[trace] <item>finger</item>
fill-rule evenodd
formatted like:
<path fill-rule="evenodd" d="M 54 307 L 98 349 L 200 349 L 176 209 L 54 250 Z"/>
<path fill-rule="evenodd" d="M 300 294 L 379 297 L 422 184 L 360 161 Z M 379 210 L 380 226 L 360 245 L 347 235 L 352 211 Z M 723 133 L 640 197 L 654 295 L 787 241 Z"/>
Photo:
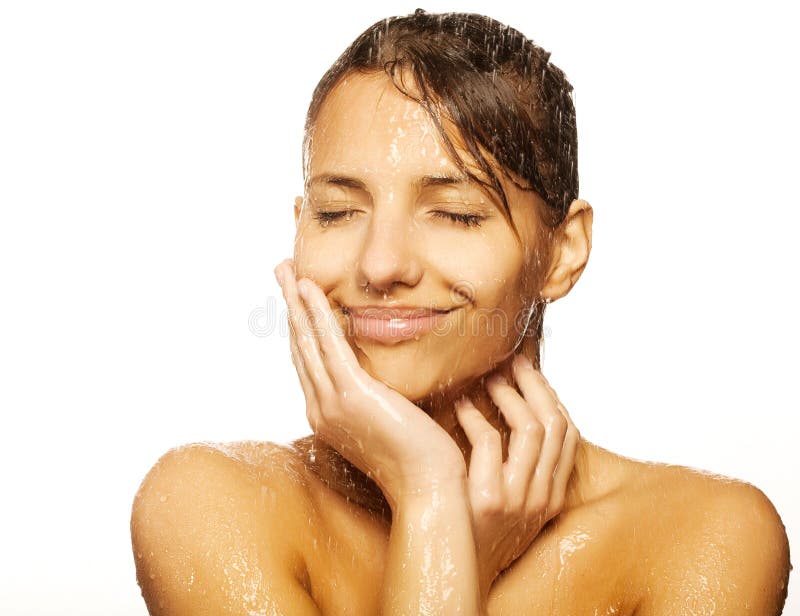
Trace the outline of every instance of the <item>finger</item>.
<path fill-rule="evenodd" d="M 291 319 L 287 316 L 287 320 L 289 327 L 290 348 L 292 360 L 298 375 L 306 401 L 306 415 L 312 430 L 316 433 L 320 422 L 319 407 L 315 387 L 309 375 L 301 352 L 298 346 L 297 335 Z M 286 268 L 281 265 L 274 272 L 281 289 L 288 308 L 290 300 L 287 297 L 287 293 L 285 286 Z"/>
<path fill-rule="evenodd" d="M 557 406 L 560 411 L 565 417 L 572 426 L 573 424 L 569 413 L 563 404 L 558 397 L 555 391 L 546 378 L 540 371 L 539 373 L 542 378 L 544 385 L 550 393 L 552 398 L 555 400 Z"/>
<path fill-rule="evenodd" d="M 558 463 L 554 476 L 550 508 L 551 512 L 560 512 L 563 507 L 566 497 L 569 480 L 573 472 L 577 455 L 577 451 L 581 441 L 581 437 L 579 431 L 575 428 L 573 423 L 568 430 L 564 445 L 564 449 Z"/>
<path fill-rule="evenodd" d="M 306 277 L 298 281 L 299 292 L 309 310 L 315 326 L 315 332 L 319 334 L 314 336 L 322 353 L 322 359 L 332 379 L 333 384 L 338 387 L 344 388 L 346 383 L 352 383 L 353 379 L 360 379 L 360 373 L 362 369 L 352 349 L 346 340 L 345 335 L 330 306 L 329 301 L 322 290 L 311 280 Z"/>
<path fill-rule="evenodd" d="M 555 400 L 558 408 L 567 421 L 568 425 L 562 452 L 555 470 L 551 492 L 551 512 L 557 512 L 562 509 L 566 498 L 566 492 L 568 488 L 569 480 L 572 475 L 577 457 L 578 448 L 581 444 L 582 438 L 569 413 L 543 374 L 543 382 Z"/>
<path fill-rule="evenodd" d="M 315 395 L 313 385 L 308 374 L 299 348 L 297 342 L 297 335 L 291 319 L 287 314 L 287 322 L 289 326 L 290 349 L 293 362 L 297 371 L 306 396 Z M 276 268 L 275 274 L 281 289 L 288 308 L 290 299 L 288 299 L 284 281 L 285 270 Z"/>
<path fill-rule="evenodd" d="M 293 332 L 290 335 L 290 344 L 293 363 L 297 371 L 306 400 L 306 415 L 312 430 L 316 433 L 321 419 L 318 401 L 313 383 L 308 375 L 303 359 Z"/>
<path fill-rule="evenodd" d="M 311 335 L 310 319 L 304 304 L 298 292 L 297 283 L 293 270 L 283 266 L 282 275 L 283 284 L 282 289 L 288 307 L 290 327 L 294 334 L 294 338 L 301 362 L 315 395 L 315 400 L 319 402 L 332 392 L 333 387 L 326 369 L 319 349 L 315 337 Z"/>
<path fill-rule="evenodd" d="M 469 489 L 472 503 L 498 507 L 502 504 L 504 496 L 502 492 L 502 445 L 500 435 L 483 416 L 468 398 L 462 398 L 455 405 L 456 416 L 466 435 L 471 445 L 470 463 L 468 473 Z"/>
<path fill-rule="evenodd" d="M 547 387 L 546 382 L 541 372 L 535 369 L 528 358 L 518 354 L 512 363 L 512 369 L 517 383 L 533 413 L 537 416 L 545 431 L 542 447 L 531 484 L 528 501 L 532 509 L 544 507 L 549 501 L 552 490 L 555 471 L 563 450 L 564 440 L 569 423 L 559 409 L 552 389 Z"/>
<path fill-rule="evenodd" d="M 494 375 L 486 381 L 487 391 L 503 415 L 511 430 L 507 460 L 503 466 L 504 479 L 507 496 L 513 508 L 520 508 L 525 505 L 527 495 L 540 453 L 545 432 L 543 427 L 528 407 L 527 403 L 511 385 L 501 375 Z"/>

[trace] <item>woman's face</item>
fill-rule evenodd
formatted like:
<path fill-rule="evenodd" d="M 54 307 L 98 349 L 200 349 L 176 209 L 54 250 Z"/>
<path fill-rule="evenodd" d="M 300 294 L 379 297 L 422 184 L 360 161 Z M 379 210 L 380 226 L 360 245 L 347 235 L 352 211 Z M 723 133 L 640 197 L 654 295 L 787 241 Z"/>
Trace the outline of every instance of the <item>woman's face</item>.
<path fill-rule="evenodd" d="M 305 196 L 295 207 L 297 230 L 294 259 L 298 277 L 308 276 L 323 289 L 362 367 L 374 377 L 416 402 L 432 393 L 459 388 L 487 372 L 513 352 L 527 322 L 527 311 L 538 292 L 544 262 L 534 192 L 524 192 L 499 175 L 506 192 L 519 240 L 505 216 L 500 200 L 463 175 L 450 157 L 430 116 L 416 103 L 400 93 L 386 75 L 350 76 L 333 90 L 322 105 L 308 151 Z M 410 337 L 395 337 L 388 321 L 368 321 L 379 325 L 388 338 L 370 337 L 367 324 L 346 312 L 367 306 L 395 306 L 450 310 L 426 322 L 433 328 Z M 488 179 L 470 157 L 456 145 L 461 157 L 479 178 Z M 419 329 L 424 321 L 406 322 Z"/>

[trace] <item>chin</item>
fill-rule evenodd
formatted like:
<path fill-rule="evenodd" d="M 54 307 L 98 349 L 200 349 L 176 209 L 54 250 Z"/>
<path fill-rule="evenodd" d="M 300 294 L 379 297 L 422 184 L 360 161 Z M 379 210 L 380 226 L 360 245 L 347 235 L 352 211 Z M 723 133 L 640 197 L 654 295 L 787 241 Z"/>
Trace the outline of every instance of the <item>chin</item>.
<path fill-rule="evenodd" d="M 436 389 L 436 384 L 424 378 L 426 373 L 420 370 L 420 361 L 409 363 L 407 367 L 403 366 L 403 362 L 389 358 L 375 360 L 372 356 L 367 357 L 360 355 L 359 362 L 363 369 L 374 379 L 399 392 L 405 397 L 412 401 L 424 398 Z"/>
<path fill-rule="evenodd" d="M 402 375 L 396 373 L 388 375 L 384 374 L 380 371 L 370 371 L 369 372 L 372 377 L 387 386 L 397 391 L 409 400 L 413 402 L 426 398 L 437 389 L 435 384 L 427 382 L 418 382 L 419 375 L 410 378 L 406 378 Z"/>
<path fill-rule="evenodd" d="M 488 350 L 477 341 L 468 348 L 456 341 L 451 341 L 427 335 L 420 340 L 391 345 L 380 344 L 348 338 L 359 364 L 370 376 L 397 391 L 414 403 L 433 397 L 453 396 L 471 381 L 480 378 L 484 361 L 476 362 L 477 357 L 492 356 L 492 349 Z M 458 371 L 459 376 L 455 375 L 454 370 Z"/>
<path fill-rule="evenodd" d="M 382 370 L 374 366 L 366 370 L 374 379 L 397 391 L 414 404 L 428 401 L 436 397 L 441 396 L 452 391 L 454 387 L 452 378 L 448 381 L 434 380 L 426 377 L 431 373 L 423 373 L 420 369 L 421 364 L 417 362 L 410 371 Z"/>

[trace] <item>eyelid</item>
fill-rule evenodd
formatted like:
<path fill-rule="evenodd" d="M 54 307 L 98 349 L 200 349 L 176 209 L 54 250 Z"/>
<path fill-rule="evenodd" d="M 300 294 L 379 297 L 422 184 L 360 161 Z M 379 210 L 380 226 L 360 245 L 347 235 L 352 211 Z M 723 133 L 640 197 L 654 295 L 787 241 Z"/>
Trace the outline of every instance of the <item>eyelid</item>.
<path fill-rule="evenodd" d="M 446 219 L 458 225 L 464 226 L 465 228 L 474 227 L 479 227 L 488 218 L 480 214 L 464 212 L 449 212 L 445 210 L 434 210 L 433 213 L 434 217 Z"/>
<path fill-rule="evenodd" d="M 494 208 L 488 208 L 484 205 L 477 205 L 469 201 L 455 201 L 451 202 L 439 202 L 431 203 L 429 207 L 438 208 L 444 207 L 448 213 L 476 216 L 482 219 L 487 219 L 493 217 L 494 213 Z"/>
<path fill-rule="evenodd" d="M 466 212 L 450 212 L 439 209 L 432 212 L 434 218 L 441 218 L 464 228 L 473 228 L 480 227 L 490 216 Z M 335 209 L 331 210 L 314 212 L 310 216 L 319 222 L 320 226 L 326 228 L 342 220 L 349 222 L 357 211 L 352 209 Z"/>
<path fill-rule="evenodd" d="M 472 210 L 477 211 L 481 210 L 482 208 L 477 207 L 470 202 L 463 200 L 457 201 L 436 201 L 429 204 L 434 207 L 443 206 L 461 206 L 464 208 Z"/>

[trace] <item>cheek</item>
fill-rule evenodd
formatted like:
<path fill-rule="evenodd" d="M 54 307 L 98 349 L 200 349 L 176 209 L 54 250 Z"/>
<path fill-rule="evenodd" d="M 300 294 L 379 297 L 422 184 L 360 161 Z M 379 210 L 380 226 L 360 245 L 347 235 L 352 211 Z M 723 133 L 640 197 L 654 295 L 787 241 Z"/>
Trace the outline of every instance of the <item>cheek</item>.
<path fill-rule="evenodd" d="M 489 254 L 485 254 L 461 250 L 458 254 L 451 254 L 452 264 L 458 273 L 458 277 L 454 279 L 464 285 L 471 293 L 472 304 L 479 308 L 488 308 L 506 306 L 523 293 L 524 282 L 523 277 L 524 272 L 522 256 L 517 253 L 510 253 L 503 254 L 498 251 Z"/>
<path fill-rule="evenodd" d="M 322 233 L 313 227 L 315 220 L 299 228 L 294 242 L 294 258 L 298 278 L 305 276 L 315 280 L 321 285 L 325 282 L 333 282 L 351 269 L 356 260 L 355 243 L 352 238 L 342 233 Z"/>
<path fill-rule="evenodd" d="M 527 312 L 531 305 L 534 290 L 521 264 L 504 270 L 498 270 L 495 263 L 490 263 L 493 267 L 487 267 L 486 271 L 471 277 L 472 289 L 474 293 L 469 321 L 468 333 L 473 337 L 482 338 L 495 338 L 499 339 L 516 336 L 524 327 L 527 320 Z"/>

